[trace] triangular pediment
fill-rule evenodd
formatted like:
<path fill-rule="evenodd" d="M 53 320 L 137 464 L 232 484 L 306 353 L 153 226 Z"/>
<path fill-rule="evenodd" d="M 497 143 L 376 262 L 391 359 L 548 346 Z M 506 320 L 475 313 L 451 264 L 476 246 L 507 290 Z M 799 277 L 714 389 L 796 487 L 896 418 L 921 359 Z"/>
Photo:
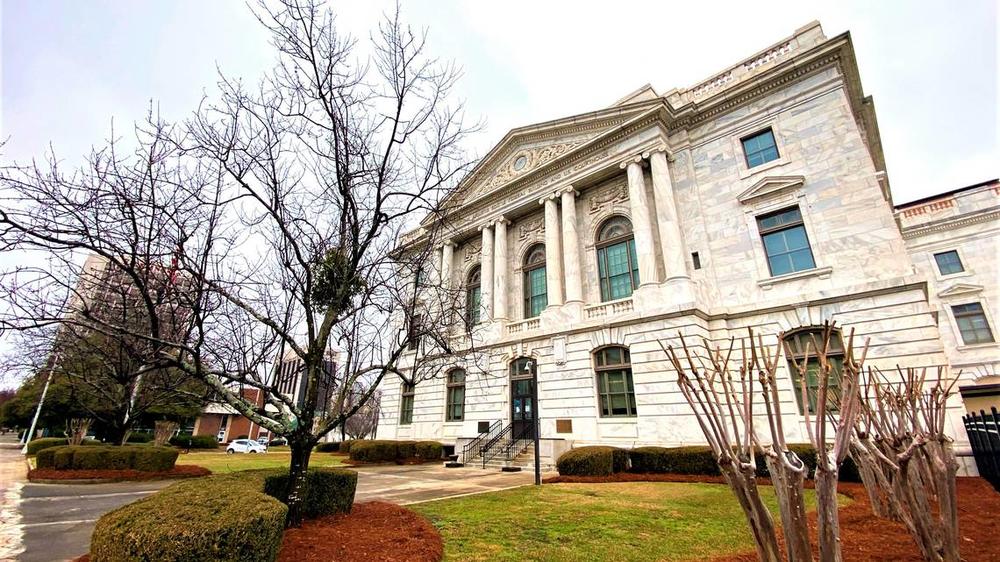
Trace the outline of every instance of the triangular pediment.
<path fill-rule="evenodd" d="M 757 182 L 738 196 L 738 200 L 742 203 L 747 203 L 758 198 L 774 195 L 796 189 L 800 187 L 804 184 L 804 176 L 770 176 L 762 179 Z"/>
<path fill-rule="evenodd" d="M 968 284 L 964 283 L 958 283 L 941 291 L 936 295 L 940 298 L 943 298 L 957 296 L 962 296 L 980 293 L 983 289 L 983 287 L 979 285 Z"/>
<path fill-rule="evenodd" d="M 542 123 L 511 130 L 479 163 L 461 183 L 458 189 L 448 197 L 447 206 L 453 207 L 482 198 L 510 183 L 530 175 L 579 150 L 586 150 L 588 144 L 646 111 L 660 101 L 652 100 Z"/>

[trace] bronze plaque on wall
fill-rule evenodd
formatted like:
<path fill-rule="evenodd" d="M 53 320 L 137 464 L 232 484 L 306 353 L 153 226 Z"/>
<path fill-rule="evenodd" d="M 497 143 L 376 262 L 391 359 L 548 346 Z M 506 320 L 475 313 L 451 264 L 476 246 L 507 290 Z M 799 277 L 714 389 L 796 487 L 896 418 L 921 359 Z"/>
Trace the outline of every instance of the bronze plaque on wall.
<path fill-rule="evenodd" d="M 556 433 L 572 433 L 572 420 L 568 419 L 556 419 Z"/>

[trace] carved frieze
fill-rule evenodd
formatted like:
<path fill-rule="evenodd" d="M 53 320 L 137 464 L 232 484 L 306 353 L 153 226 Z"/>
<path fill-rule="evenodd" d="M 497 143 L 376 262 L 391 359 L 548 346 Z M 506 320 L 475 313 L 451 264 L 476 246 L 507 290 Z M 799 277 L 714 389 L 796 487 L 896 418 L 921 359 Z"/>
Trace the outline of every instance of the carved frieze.
<path fill-rule="evenodd" d="M 536 233 L 540 233 L 544 231 L 544 218 L 536 218 L 536 219 L 523 222 L 518 227 L 518 238 L 520 241 L 524 241 Z"/>
<path fill-rule="evenodd" d="M 481 242 L 472 242 L 467 244 L 465 248 L 464 263 L 470 263 L 479 260 L 481 253 Z"/>
<path fill-rule="evenodd" d="M 592 216 L 601 213 L 607 206 L 612 205 L 617 202 L 625 202 L 628 198 L 628 192 L 627 185 L 623 184 L 617 184 L 602 189 L 591 197 L 588 211 Z"/>
<path fill-rule="evenodd" d="M 480 195 L 509 182 L 518 176 L 528 172 L 563 154 L 582 143 L 584 139 L 578 139 L 550 145 L 516 151 L 498 167 L 490 178 L 477 190 L 476 195 Z"/>

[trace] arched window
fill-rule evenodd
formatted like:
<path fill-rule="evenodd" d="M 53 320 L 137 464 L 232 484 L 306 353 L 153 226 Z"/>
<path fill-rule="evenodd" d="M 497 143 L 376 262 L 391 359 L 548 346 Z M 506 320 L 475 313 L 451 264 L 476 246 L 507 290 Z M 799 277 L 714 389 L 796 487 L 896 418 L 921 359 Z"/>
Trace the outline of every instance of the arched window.
<path fill-rule="evenodd" d="M 530 318 L 538 316 L 547 305 L 547 296 L 545 250 L 544 245 L 538 244 L 529 249 L 524 262 L 524 318 Z"/>
<path fill-rule="evenodd" d="M 617 216 L 609 219 L 602 225 L 598 232 L 597 249 L 598 270 L 600 279 L 601 301 L 608 301 L 629 297 L 639 285 L 638 263 L 631 223 L 626 217 Z"/>
<path fill-rule="evenodd" d="M 602 348 L 594 352 L 594 358 L 597 388 L 600 404 L 600 417 L 636 417 L 636 406 L 629 349 L 624 347 L 612 346 Z"/>
<path fill-rule="evenodd" d="M 821 382 L 819 374 L 820 366 L 816 349 L 824 345 L 825 330 L 823 326 L 801 328 L 785 333 L 782 337 L 796 398 L 800 413 L 804 413 L 803 402 L 803 383 L 810 413 L 816 413 L 819 387 Z M 843 365 L 844 349 L 840 330 L 834 329 L 831 335 L 827 355 L 827 360 L 832 368 L 827 394 L 828 398 L 827 411 L 832 411 L 839 400 L 840 383 Z M 804 360 L 806 360 L 805 382 L 799 372 L 798 367 L 802 366 Z"/>
<path fill-rule="evenodd" d="M 414 404 L 415 388 L 415 384 L 403 382 L 401 389 L 399 425 L 408 425 L 412 423 Z"/>
<path fill-rule="evenodd" d="M 476 266 L 469 274 L 466 285 L 466 324 L 469 329 L 481 322 L 481 270 L 480 266 Z"/>
<path fill-rule="evenodd" d="M 462 421 L 464 418 L 464 408 L 465 388 L 466 372 L 462 369 L 454 369 L 448 373 L 447 381 L 446 410 L 446 421 L 450 422 L 457 421 Z"/>

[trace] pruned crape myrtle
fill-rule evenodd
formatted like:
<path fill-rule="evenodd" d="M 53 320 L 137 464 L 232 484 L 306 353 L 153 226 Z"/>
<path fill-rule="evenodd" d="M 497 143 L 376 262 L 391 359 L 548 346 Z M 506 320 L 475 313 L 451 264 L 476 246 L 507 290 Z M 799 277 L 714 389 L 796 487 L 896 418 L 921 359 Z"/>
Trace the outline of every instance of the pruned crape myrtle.
<path fill-rule="evenodd" d="M 16 301 L 22 292 L 33 291 L 39 306 L 15 311 L 3 318 L 4 327 L 26 330 L 59 322 L 106 335 L 126 334 L 148 346 L 143 369 L 172 369 L 209 386 L 216 397 L 271 433 L 287 438 L 291 451 L 288 524 L 301 521 L 300 497 L 313 445 L 367 406 L 385 377 L 399 377 L 410 383 L 440 374 L 457 360 L 452 327 L 461 298 L 420 279 L 435 270 L 433 246 L 449 236 L 447 220 L 432 220 L 419 238 L 433 243 L 420 246 L 399 238 L 423 217 L 440 213 L 439 204 L 471 165 L 459 145 L 470 128 L 462 123 L 462 106 L 449 101 L 459 71 L 426 55 L 424 39 L 392 14 L 363 42 L 341 34 L 332 11 L 314 0 L 283 0 L 258 4 L 254 14 L 271 35 L 278 62 L 260 81 L 251 84 L 219 74 L 219 95 L 207 98 L 185 122 L 169 126 L 154 118 L 137 128 L 135 154 L 123 154 L 116 139 L 85 169 L 67 175 L 53 158 L 47 166 L 7 166 L 1 179 L 7 204 L 0 206 L 0 231 L 5 248 L 43 251 L 58 267 L 5 271 L 5 297 Z M 67 316 L 56 294 L 80 273 L 81 254 L 98 255 L 134 286 L 145 320 L 137 328 L 98 316 Z M 274 365 L 291 357 L 304 384 L 301 400 L 278 391 Z M 175 268 L 178 281 L 167 288 L 147 281 L 146 272 L 157 267 Z M 164 302 L 183 312 L 179 323 L 166 330 Z M 246 388 L 263 390 L 262 404 L 243 397 Z M 327 368 L 332 352 L 336 352 L 336 369 Z"/>

